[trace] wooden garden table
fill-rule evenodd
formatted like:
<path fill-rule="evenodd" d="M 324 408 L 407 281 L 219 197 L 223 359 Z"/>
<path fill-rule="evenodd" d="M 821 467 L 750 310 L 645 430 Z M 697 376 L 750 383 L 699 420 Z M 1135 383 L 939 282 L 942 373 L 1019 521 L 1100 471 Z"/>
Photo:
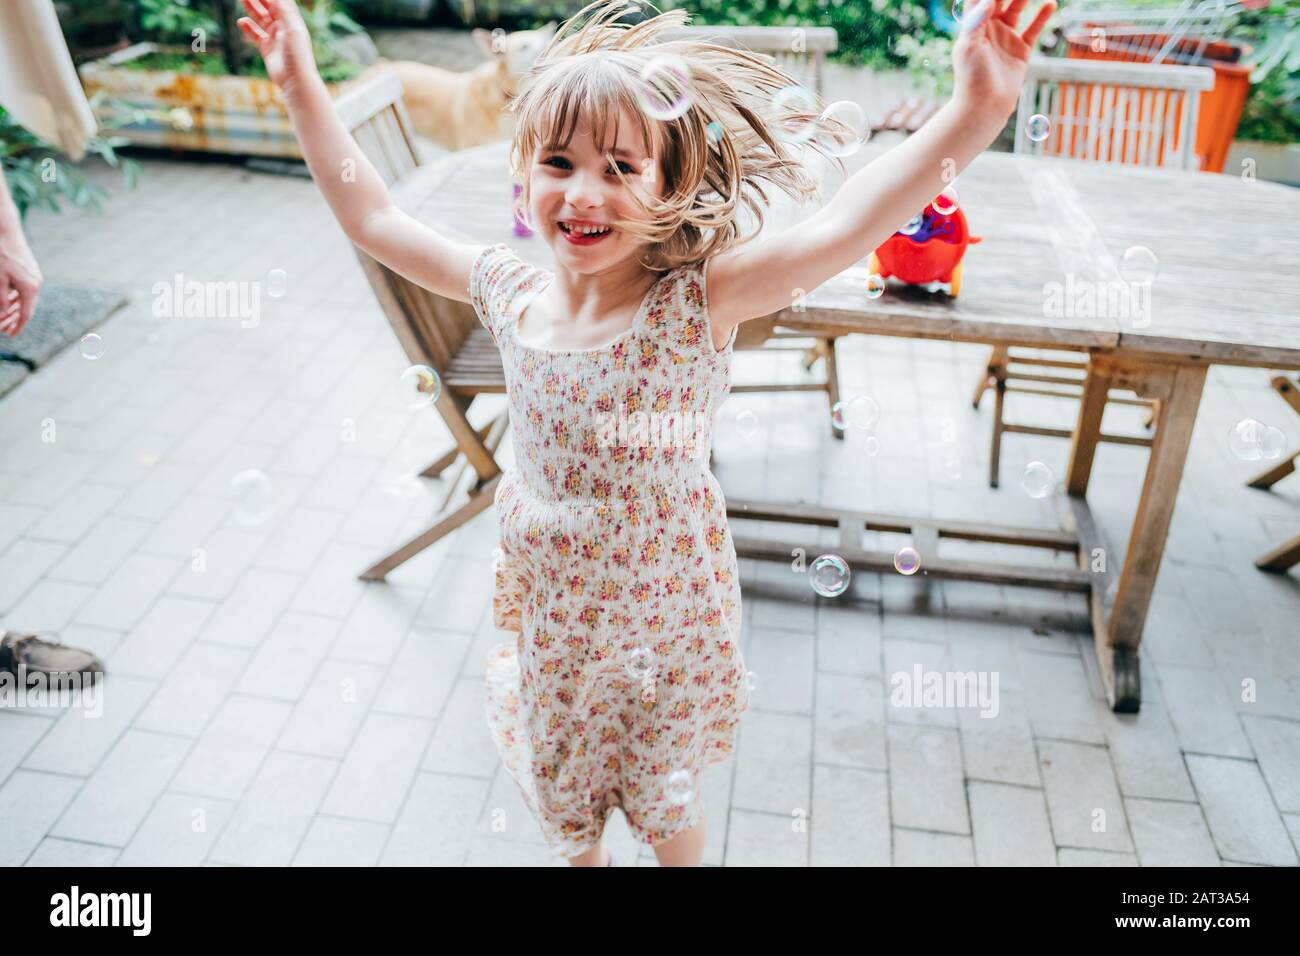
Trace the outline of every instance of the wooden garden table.
<path fill-rule="evenodd" d="M 729 517 L 840 529 L 839 553 L 854 569 L 893 573 L 893 554 L 862 548 L 863 531 L 909 531 L 928 576 L 1089 593 L 1096 654 L 1110 704 L 1115 712 L 1137 712 L 1140 702 L 1138 651 L 1209 364 L 1300 370 L 1300 190 L 1238 177 L 986 152 L 977 158 L 955 183 L 972 230 L 983 242 L 968 248 L 960 297 L 895 286 L 874 301 L 863 294 L 865 267 L 849 268 L 773 318 L 782 326 L 809 332 L 859 333 L 1083 351 L 1090 355 L 1061 501 L 1061 532 L 859 512 L 836 508 L 728 499 Z M 412 172 L 393 191 L 398 204 L 421 220 L 461 240 L 509 243 L 527 259 L 550 269 L 554 261 L 544 241 L 512 237 L 505 142 L 454 153 Z M 1093 549 L 1104 546 L 1085 499 L 1108 391 L 1123 387 L 1158 401 L 1149 460 L 1123 566 L 1091 571 Z M 1150 248 L 1159 260 L 1146 317 L 1046 315 L 1046 283 L 1120 283 L 1119 260 L 1134 245 Z M 1077 568 L 1001 564 L 944 558 L 937 544 L 944 537 L 1017 544 L 1075 553 Z M 799 542 L 733 536 L 739 556 L 786 561 Z M 800 212 L 780 204 L 769 218 L 770 229 L 787 228 Z"/>

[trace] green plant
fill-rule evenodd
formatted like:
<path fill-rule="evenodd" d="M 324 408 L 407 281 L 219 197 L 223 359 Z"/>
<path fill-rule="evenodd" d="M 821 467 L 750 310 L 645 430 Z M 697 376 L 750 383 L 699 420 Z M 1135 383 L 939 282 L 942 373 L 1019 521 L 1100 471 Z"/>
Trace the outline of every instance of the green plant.
<path fill-rule="evenodd" d="M 1291 143 L 1300 141 L 1300 9 L 1292 2 L 1273 0 L 1267 7 L 1242 13 L 1234 25 L 1230 40 L 1252 44 L 1254 48 L 1247 61 L 1252 65 L 1252 88 L 1237 131 L 1237 138 L 1272 142 Z"/>
<path fill-rule="evenodd" d="M 136 8 L 136 21 L 142 36 L 160 43 L 190 43 L 196 29 L 208 36 L 217 36 L 220 32 L 219 23 L 202 7 L 210 5 L 208 0 L 132 0 Z"/>
<path fill-rule="evenodd" d="M 91 181 L 56 148 L 17 123 L 4 108 L 0 105 L 0 165 L 20 215 L 24 218 L 29 207 L 45 208 L 55 212 L 61 211 L 61 202 L 65 201 L 78 208 L 91 208 L 102 213 L 101 199 L 107 195 L 107 190 Z M 122 120 L 101 124 L 101 130 L 87 142 L 87 152 L 98 156 L 110 166 L 120 168 L 127 188 L 136 188 L 140 171 L 140 163 L 117 155 L 117 149 L 128 142 L 124 137 L 102 135 L 104 130 L 140 120 L 139 114 L 128 105 L 114 102 L 114 106 Z M 98 92 L 90 101 L 91 109 L 99 109 L 104 94 Z"/>
<path fill-rule="evenodd" d="M 266 77 L 262 59 L 253 52 L 234 23 L 242 13 L 237 0 L 112 0 L 116 5 L 118 35 L 134 42 L 146 41 L 190 49 L 193 55 L 170 51 L 126 62 L 125 67 L 143 69 L 169 69 L 211 75 L 226 73 Z M 299 5 L 312 40 L 315 58 L 323 80 L 332 83 L 344 82 L 362 70 L 340 42 L 344 34 L 365 32 L 335 0 L 299 0 Z M 101 28 L 94 33 L 102 44 L 103 0 L 59 0 L 61 21 L 70 43 L 88 32 L 89 25 Z M 224 42 L 228 36 L 233 42 L 229 49 Z"/>

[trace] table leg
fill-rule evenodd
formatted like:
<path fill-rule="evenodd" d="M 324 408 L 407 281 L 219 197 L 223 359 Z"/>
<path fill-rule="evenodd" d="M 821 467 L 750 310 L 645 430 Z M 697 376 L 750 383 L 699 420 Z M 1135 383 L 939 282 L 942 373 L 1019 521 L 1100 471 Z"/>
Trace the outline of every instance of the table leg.
<path fill-rule="evenodd" d="M 1156 582 L 1206 376 L 1205 366 L 1152 364 L 1107 364 L 1104 375 L 1142 394 L 1162 399 L 1157 406 L 1155 432 L 1143 485 L 1113 603 L 1102 602 L 1102 620 L 1094 619 L 1094 636 L 1098 662 L 1112 709 L 1116 712 L 1137 712 L 1140 705 L 1140 682 L 1138 654 L 1143 628 Z M 1087 475 L 1076 473 L 1072 467 L 1071 480 L 1078 479 L 1086 489 Z M 1072 465 L 1081 464 L 1085 455 L 1077 450 L 1072 455 Z M 1080 422 L 1092 412 L 1081 411 Z"/>
<path fill-rule="evenodd" d="M 1079 408 L 1079 413 L 1074 432 L 1066 480 L 1066 489 L 1069 494 L 1082 497 L 1086 494 L 1096 450 L 1100 440 L 1102 420 L 1111 384 L 1111 365 L 1108 358 L 1094 354 L 1089 361 Z"/>

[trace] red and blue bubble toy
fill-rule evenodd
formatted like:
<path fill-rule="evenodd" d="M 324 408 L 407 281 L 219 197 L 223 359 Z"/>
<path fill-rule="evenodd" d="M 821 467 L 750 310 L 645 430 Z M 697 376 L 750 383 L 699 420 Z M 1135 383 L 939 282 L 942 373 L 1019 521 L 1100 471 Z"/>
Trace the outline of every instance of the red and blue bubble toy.
<path fill-rule="evenodd" d="M 884 279 L 892 276 L 904 283 L 914 285 L 945 284 L 952 298 L 958 297 L 962 279 L 962 262 L 967 246 L 981 241 L 980 237 L 971 235 L 966 219 L 952 190 L 945 190 L 919 214 L 898 230 L 869 256 L 868 265 L 870 272 Z"/>

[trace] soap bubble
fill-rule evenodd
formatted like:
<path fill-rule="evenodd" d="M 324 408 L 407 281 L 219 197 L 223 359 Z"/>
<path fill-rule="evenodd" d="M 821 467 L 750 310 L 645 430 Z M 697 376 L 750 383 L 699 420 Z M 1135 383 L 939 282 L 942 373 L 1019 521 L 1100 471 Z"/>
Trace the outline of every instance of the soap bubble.
<path fill-rule="evenodd" d="M 746 409 L 738 413 L 735 418 L 735 425 L 737 433 L 743 438 L 747 439 L 752 437 L 756 434 L 758 427 L 758 419 L 756 415 L 753 411 Z"/>
<path fill-rule="evenodd" d="M 931 205 L 935 212 L 941 215 L 950 215 L 955 212 L 958 206 L 958 199 L 956 190 L 949 184 L 932 202 Z"/>
<path fill-rule="evenodd" d="M 1034 114 L 1028 120 L 1026 126 L 1026 135 L 1033 142 L 1044 142 L 1051 134 L 1051 120 L 1043 114 Z"/>
<path fill-rule="evenodd" d="M 488 655 L 486 672 L 489 682 L 496 684 L 509 685 L 519 682 L 520 670 L 517 649 L 515 642 L 504 642 L 494 646 Z"/>
<path fill-rule="evenodd" d="M 861 107 L 852 101 L 845 100 L 833 103 L 824 110 L 818 119 L 816 127 L 816 141 L 831 155 L 842 158 L 850 156 L 857 152 L 870 136 L 870 126 Z"/>
<path fill-rule="evenodd" d="M 899 573 L 909 576 L 915 574 L 920 567 L 920 556 L 916 549 L 910 546 L 903 546 L 894 554 L 894 566 Z"/>
<path fill-rule="evenodd" d="M 1235 424 L 1229 434 L 1230 449 L 1237 458 L 1247 461 L 1256 461 L 1264 457 L 1264 440 L 1268 426 L 1254 419 L 1245 419 Z"/>
<path fill-rule="evenodd" d="M 1054 484 L 1054 477 L 1050 468 L 1042 462 L 1032 461 L 1026 466 L 1021 483 L 1024 490 L 1030 497 L 1038 499 L 1046 497 L 1051 491 Z"/>
<path fill-rule="evenodd" d="M 872 299 L 877 299 L 882 295 L 886 288 L 886 280 L 881 276 L 877 274 L 870 274 L 867 279 L 865 290 L 867 298 Z"/>
<path fill-rule="evenodd" d="M 441 381 L 436 371 L 428 366 L 416 365 L 408 368 L 399 379 L 398 387 L 401 400 L 406 407 L 413 410 L 430 405 L 437 401 L 441 391 Z"/>
<path fill-rule="evenodd" d="M 625 664 L 625 669 L 629 676 L 635 680 L 640 681 L 654 673 L 656 668 L 654 651 L 647 647 L 636 647 L 629 652 Z"/>
<path fill-rule="evenodd" d="M 674 55 L 661 55 L 646 64 L 641 73 L 637 96 L 642 109 L 650 118 L 665 121 L 681 117 L 692 105 L 689 65 L 682 58 Z"/>
<path fill-rule="evenodd" d="M 1132 246 L 1125 251 L 1119 264 L 1119 270 L 1123 278 L 1130 283 L 1140 283 L 1152 281 L 1157 273 L 1158 263 L 1155 254 L 1148 248 L 1144 246 Z"/>
<path fill-rule="evenodd" d="M 801 86 L 786 86 L 773 95 L 771 106 L 778 119 L 771 125 L 776 138 L 794 144 L 805 142 L 816 132 L 819 118 L 817 98 L 815 94 Z M 783 115 L 788 113 L 813 115 Z"/>
<path fill-rule="evenodd" d="M 1278 428 L 1271 426 L 1266 426 L 1261 442 L 1262 455 L 1264 459 L 1273 460 L 1280 458 L 1286 444 L 1285 434 Z"/>
<path fill-rule="evenodd" d="M 818 557 L 811 565 L 809 578 L 813 589 L 820 596 L 831 598 L 841 595 L 849 586 L 851 574 L 848 564 L 840 556 L 827 554 Z"/>
<path fill-rule="evenodd" d="M 880 406 L 870 395 L 860 395 L 849 401 L 847 409 L 847 419 L 849 424 L 856 428 L 863 430 L 870 430 L 876 423 L 880 416 Z"/>
<path fill-rule="evenodd" d="M 677 769 L 668 776 L 666 784 L 666 796 L 671 803 L 679 806 L 688 804 L 694 795 L 694 785 L 691 773 L 684 769 Z"/>
<path fill-rule="evenodd" d="M 248 469 L 238 473 L 230 480 L 229 487 L 238 499 L 234 514 L 237 523 L 244 527 L 256 527 L 268 521 L 273 512 L 273 490 L 270 478 L 260 469 Z"/>
<path fill-rule="evenodd" d="M 285 270 L 277 268 L 269 271 L 267 278 L 267 291 L 269 296 L 273 298 L 278 298 L 284 296 L 287 286 L 287 274 Z"/>
<path fill-rule="evenodd" d="M 80 339 L 79 348 L 81 355 L 85 358 L 91 360 L 96 360 L 104 355 L 104 344 L 101 336 L 95 333 L 88 333 Z"/>

